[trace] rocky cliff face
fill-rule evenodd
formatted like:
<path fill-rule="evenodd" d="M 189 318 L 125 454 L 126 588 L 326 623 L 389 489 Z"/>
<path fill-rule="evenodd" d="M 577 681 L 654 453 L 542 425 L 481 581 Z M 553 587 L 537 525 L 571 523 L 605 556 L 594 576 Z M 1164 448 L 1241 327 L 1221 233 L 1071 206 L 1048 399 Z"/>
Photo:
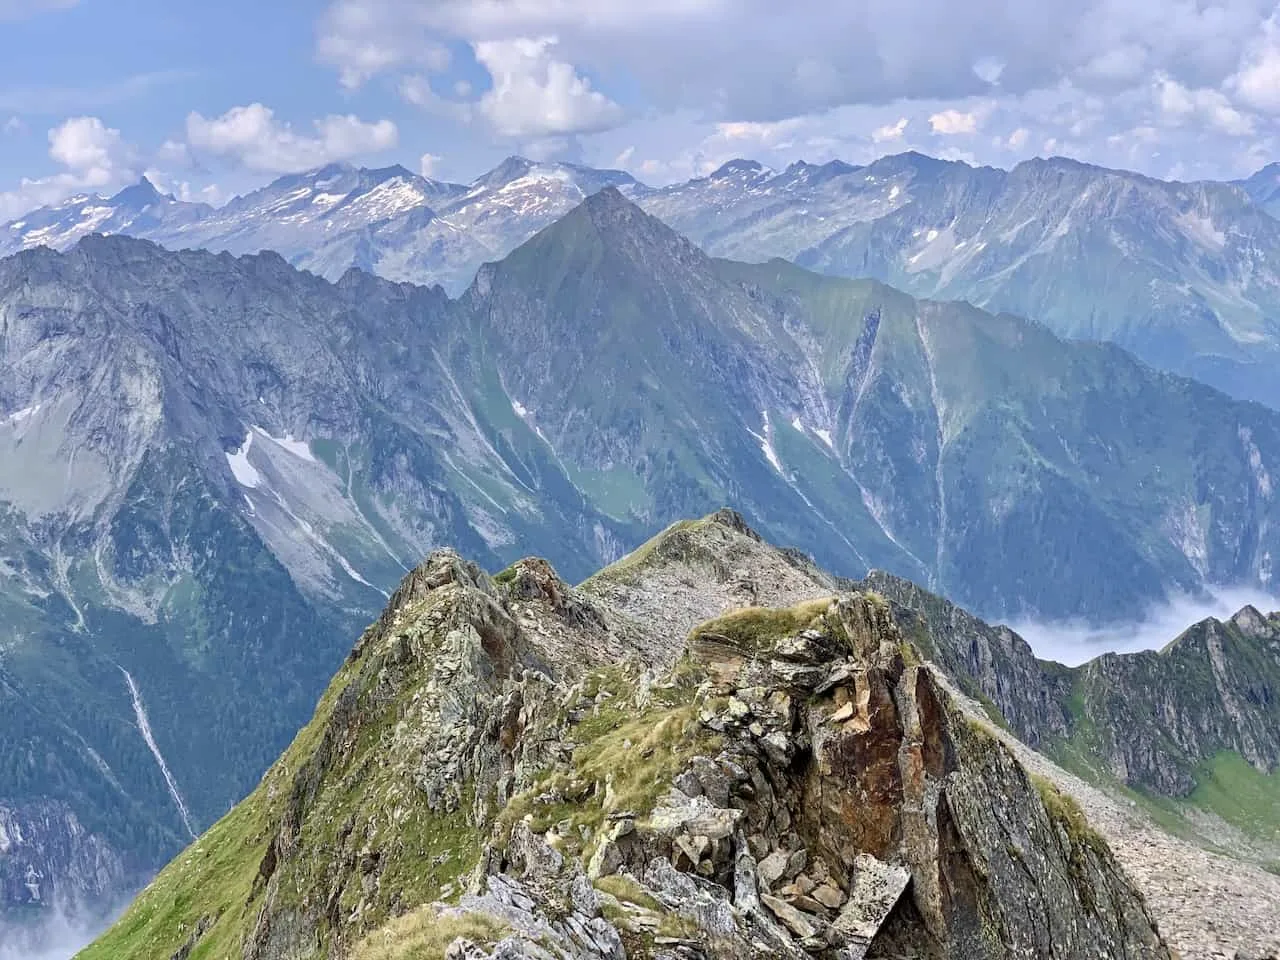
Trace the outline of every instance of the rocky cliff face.
<path fill-rule="evenodd" d="M 970 694 L 977 697 L 1024 742 L 1103 779 L 1131 786 L 1161 798 L 1183 798 L 1208 792 L 1261 791 L 1260 812 L 1228 808 L 1227 817 L 1268 843 L 1280 838 L 1280 816 L 1275 811 L 1280 753 L 1280 618 L 1246 607 L 1226 622 L 1210 618 L 1191 627 L 1162 650 L 1127 654 L 1108 653 L 1074 669 L 1036 659 L 1028 644 L 1006 627 L 993 627 L 912 583 L 875 571 L 862 584 L 893 600 L 905 631 Z M 1223 757 L 1237 759 L 1247 783 L 1224 782 Z"/>
<path fill-rule="evenodd" d="M 0 960 L 43 955 L 46 950 L 80 944 L 107 924 L 110 910 L 121 905 L 147 879 L 126 855 L 81 823 L 70 805 L 48 801 L 36 801 L 10 807 L 0 805 L 0 913 L 6 934 L 0 944 Z"/>
<path fill-rule="evenodd" d="M 542 561 L 522 561 L 492 579 L 451 552 L 441 552 L 407 577 L 378 623 L 366 631 L 302 733 L 253 794 L 168 867 L 86 957 L 612 957 L 1023 957 L 1169 957 L 1144 902 L 1070 799 L 1031 777 L 988 727 L 965 714 L 902 632 L 887 602 L 872 593 L 844 590 L 784 607 L 736 605 L 714 583 L 742 583 L 744 567 L 707 578 L 719 613 L 685 635 L 599 598 L 619 581 L 571 589 Z M 738 544 L 736 562 L 762 558 L 766 548 L 729 514 L 702 522 L 706 541 L 661 545 L 622 572 L 632 599 L 655 588 L 640 571 L 673 555 L 701 563 L 718 537 Z M 756 569 L 770 580 L 755 589 L 800 589 L 811 572 L 795 557 Z M 676 617 L 701 618 L 708 608 L 675 595 Z"/>

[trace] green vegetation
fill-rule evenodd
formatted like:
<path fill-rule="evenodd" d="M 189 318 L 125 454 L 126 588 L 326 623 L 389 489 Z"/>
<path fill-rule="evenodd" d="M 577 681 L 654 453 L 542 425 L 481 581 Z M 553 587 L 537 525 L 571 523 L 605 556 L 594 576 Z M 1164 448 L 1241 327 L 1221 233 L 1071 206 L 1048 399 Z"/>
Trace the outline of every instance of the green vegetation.
<path fill-rule="evenodd" d="M 417 757 L 398 738 L 403 704 L 412 702 L 434 675 L 429 663 L 418 662 L 390 697 L 384 684 L 390 669 L 403 668 L 411 649 L 430 655 L 437 645 L 427 634 L 436 594 L 406 609 L 388 633 L 367 635 L 361 657 L 346 663 L 322 698 L 313 718 L 255 791 L 162 872 L 109 931 L 83 954 L 83 960 L 112 960 L 119 957 L 165 960 L 191 940 L 190 960 L 215 960 L 240 955 L 245 940 L 257 925 L 268 881 L 274 886 L 273 915 L 288 916 L 294 907 L 307 912 L 318 899 L 327 903 L 330 915 L 361 916 L 353 932 L 375 928 L 395 913 L 446 895 L 479 858 L 479 837 L 470 820 L 472 791 L 459 783 L 454 802 L 430 806 L 413 777 Z M 372 896 L 361 881 L 376 864 L 380 882 Z M 322 923 L 316 933 L 322 948 L 334 931 Z"/>
<path fill-rule="evenodd" d="M 450 944 L 460 937 L 485 947 L 491 947 L 506 934 L 507 928 L 491 915 L 468 913 L 443 913 L 432 904 L 391 921 L 359 943 L 351 953 L 351 960 L 442 960 Z"/>
<path fill-rule="evenodd" d="M 620 873 L 598 878 L 594 885 L 600 890 L 623 902 L 635 905 L 654 912 L 661 912 L 663 909 L 660 903 L 644 888 L 630 876 Z"/>
<path fill-rule="evenodd" d="M 1091 826 L 1075 799 L 1060 791 L 1056 785 L 1041 775 L 1032 773 L 1030 777 L 1040 796 L 1046 810 L 1052 820 L 1062 827 L 1074 848 L 1088 848 L 1102 855 L 1109 855 L 1109 850 L 1104 840 Z"/>
<path fill-rule="evenodd" d="M 291 747 L 266 776 L 259 787 L 185 851 L 174 859 L 133 903 L 118 922 L 79 955 L 79 960 L 117 960 L 121 958 L 168 958 L 186 943 L 202 922 L 209 927 L 188 955 L 193 960 L 215 960 L 240 955 L 242 940 L 256 918 L 261 888 L 258 883 L 259 872 L 286 806 L 291 778 L 314 754 L 342 691 L 352 679 L 353 670 L 349 665 L 339 673 L 318 706 L 310 723 L 301 731 Z"/>
<path fill-rule="evenodd" d="M 642 817 L 651 811 L 676 776 L 695 755 L 717 753 L 721 740 L 701 726 L 693 700 L 696 685 L 687 681 L 669 689 L 655 688 L 650 705 L 638 711 L 634 703 L 635 676 L 622 667 L 593 673 L 587 680 L 584 699 L 597 701 L 594 709 L 570 730 L 576 746 L 569 769 L 553 769 L 512 800 L 499 818 L 501 832 L 508 833 L 515 823 L 529 816 L 534 831 L 544 832 L 568 820 L 569 831 L 561 831 L 561 840 L 579 847 L 582 827 L 594 838 L 611 813 L 630 811 Z M 567 851 L 588 857 L 589 847 Z M 546 796 L 559 797 L 559 802 L 546 803 Z"/>
<path fill-rule="evenodd" d="M 748 654 L 758 653 L 772 643 L 805 629 L 821 625 L 825 614 L 835 598 L 828 597 L 803 602 L 787 608 L 748 607 L 730 612 L 720 617 L 702 623 L 691 631 L 689 639 L 693 641 L 707 637 L 724 637 Z"/>
<path fill-rule="evenodd" d="M 1261 773 L 1236 752 L 1224 750 L 1197 768 L 1197 786 L 1186 802 L 1217 815 L 1253 836 L 1280 842 L 1280 770 L 1267 774 Z"/>
<path fill-rule="evenodd" d="M 675 522 L 631 552 L 617 561 L 594 574 L 587 582 L 594 580 L 620 580 L 625 581 L 635 576 L 656 556 L 680 555 L 683 539 L 681 535 L 698 528 L 707 522 L 704 518 L 700 520 L 682 520 Z"/>

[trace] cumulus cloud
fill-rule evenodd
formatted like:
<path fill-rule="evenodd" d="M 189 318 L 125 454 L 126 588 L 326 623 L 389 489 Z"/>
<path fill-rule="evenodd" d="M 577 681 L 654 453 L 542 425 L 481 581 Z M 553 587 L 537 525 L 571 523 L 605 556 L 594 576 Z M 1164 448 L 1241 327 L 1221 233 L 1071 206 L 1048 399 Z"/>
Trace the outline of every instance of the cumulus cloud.
<path fill-rule="evenodd" d="M 115 164 L 123 152 L 123 141 L 119 130 L 108 128 L 98 117 L 81 117 L 70 119 L 49 132 L 50 157 L 75 172 L 83 173 L 87 179 L 105 182 L 110 178 Z"/>
<path fill-rule="evenodd" d="M 1014 95 L 1070 78 L 1078 87 L 1109 86 L 1117 77 L 1136 78 L 1162 68 L 1193 87 L 1217 85 L 1237 68 L 1238 54 L 1271 11 L 1271 0 L 1226 0 L 1210 5 L 1181 0 L 1166 3 L 1102 0 L 1076 5 L 1019 5 L 1000 0 L 905 0 L 893 4 L 864 0 L 835 4 L 819 0 L 800 0 L 783 6 L 761 0 L 664 0 L 638 5 L 619 0 L 354 0 L 336 0 L 320 22 L 318 44 L 322 57 L 342 70 L 377 72 L 416 62 L 423 46 L 458 37 L 468 42 L 548 35 L 560 36 L 566 61 L 605 69 L 614 64 L 643 81 L 651 97 L 666 107 L 705 108 L 709 91 L 719 91 L 729 119 L 773 120 L 847 103 L 888 103 L 895 99 L 957 98 L 987 93 L 993 84 Z"/>
<path fill-rule="evenodd" d="M 419 162 L 419 170 L 422 177 L 429 179 L 434 177 L 437 172 L 442 158 L 438 155 L 427 152 L 421 155 Z"/>
<path fill-rule="evenodd" d="M 372 76 L 392 67 L 411 65 L 437 71 L 445 69 L 451 60 L 448 48 L 439 42 L 425 38 L 415 31 L 396 29 L 394 19 L 376 5 L 354 2 L 334 4 L 323 19 L 317 38 L 317 53 L 321 61 L 337 66 L 342 85 L 350 89 L 357 88 Z"/>
<path fill-rule="evenodd" d="M 929 118 L 930 126 L 934 133 L 950 136 L 976 133 L 978 125 L 978 116 L 972 112 L 965 112 L 954 109 L 948 109 L 932 114 Z"/>
<path fill-rule="evenodd" d="M 273 173 L 294 172 L 321 166 L 327 163 L 380 152 L 395 147 L 398 142 L 397 126 L 389 120 L 366 122 L 353 115 L 330 115 L 314 122 L 315 135 L 298 134 L 289 124 L 278 121 L 271 109 L 258 102 L 232 108 L 222 115 L 211 119 L 193 111 L 186 120 L 187 142 L 196 150 L 231 159 L 252 170 Z"/>
<path fill-rule="evenodd" d="M 1280 114 L 1280 29 L 1273 14 L 1263 26 L 1258 35 L 1249 45 L 1243 58 L 1239 69 L 1229 82 L 1243 104 L 1268 114 Z"/>
<path fill-rule="evenodd" d="M 1235 109 L 1225 94 L 1218 90 L 1208 89 L 1190 89 L 1168 76 L 1158 76 L 1155 81 L 1157 101 L 1162 117 L 1174 125 L 1180 125 L 1189 121 L 1195 121 L 1229 135 L 1238 136 L 1252 133 L 1253 121 Z"/>
<path fill-rule="evenodd" d="M 1266 613 L 1280 607 L 1280 599 L 1256 589 L 1233 587 L 1220 589 L 1204 600 L 1182 595 L 1152 606 L 1143 618 L 1135 622 L 1116 623 L 1098 627 L 1079 622 L 1053 622 L 1019 621 L 1009 625 L 1028 642 L 1039 657 L 1074 666 L 1107 652 L 1130 652 L 1161 649 L 1191 626 L 1210 616 L 1224 621 L 1249 604 Z"/>
<path fill-rule="evenodd" d="M 1052 140 L 1057 149 L 1100 163 L 1129 162 L 1159 176 L 1177 168 L 1195 175 L 1235 176 L 1278 133 L 1267 116 L 1280 117 L 1280 38 L 1272 19 L 1276 0 L 1095 0 L 1079 5 L 1010 4 L 1005 0 L 927 0 L 771 3 L 766 0 L 659 0 L 641 5 L 611 0 L 334 0 L 318 25 L 318 51 L 345 82 L 384 73 L 394 81 L 442 66 L 423 63 L 432 45 L 515 51 L 530 38 L 557 36 L 554 54 L 566 86 L 590 76 L 586 132 L 622 122 L 632 143 L 639 114 L 697 117 L 696 140 L 724 134 L 718 124 L 773 123 L 800 118 L 820 121 L 860 111 L 861 128 L 757 144 L 763 159 L 777 166 L 784 143 L 858 155 L 867 142 L 956 154 L 948 139 L 983 132 L 964 146 L 980 162 L 1001 162 L 1029 156 Z M 692 139 L 680 144 L 640 144 L 638 149 L 674 170 L 676 151 L 697 151 Z M 445 102 L 459 121 L 478 114 L 479 100 L 463 91 Z M 622 79 L 628 96 L 642 105 L 622 119 L 605 105 L 619 100 Z M 479 58 L 512 104 L 519 87 Z M 509 111 L 499 111 L 505 130 L 527 127 Z M 459 82 L 456 69 L 439 75 L 439 91 Z M 1139 129 L 1157 131 L 1154 142 L 1128 133 Z M 617 154 L 619 140 L 607 137 L 606 155 Z M 544 96 L 532 96 L 535 116 Z M 898 131 L 901 118 L 917 124 Z"/>
<path fill-rule="evenodd" d="M 903 137 L 909 122 L 909 118 L 903 117 L 892 124 L 886 124 L 873 129 L 871 137 L 874 143 L 882 143 L 899 140 Z"/>
<path fill-rule="evenodd" d="M 124 141 L 119 130 L 106 126 L 99 117 L 72 117 L 48 131 L 49 155 L 63 170 L 46 177 L 22 180 L 17 189 L 0 194 L 0 217 L 8 218 L 38 206 L 59 202 L 72 194 L 93 189 L 106 189 L 122 185 L 135 176 L 136 150 Z"/>
<path fill-rule="evenodd" d="M 553 36 L 477 42 L 474 46 L 476 60 L 488 70 L 492 78 L 492 87 L 479 99 L 478 110 L 500 136 L 515 138 L 543 138 L 597 131 L 614 125 L 623 117 L 621 108 L 597 89 L 570 64 L 554 57 L 551 52 L 558 42 Z"/>

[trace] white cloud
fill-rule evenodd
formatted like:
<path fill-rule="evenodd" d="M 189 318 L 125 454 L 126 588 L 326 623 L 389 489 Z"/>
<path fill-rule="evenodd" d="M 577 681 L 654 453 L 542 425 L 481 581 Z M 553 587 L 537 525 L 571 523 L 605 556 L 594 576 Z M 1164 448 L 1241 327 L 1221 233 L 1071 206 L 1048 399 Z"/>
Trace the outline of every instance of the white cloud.
<path fill-rule="evenodd" d="M 419 162 L 419 170 L 422 177 L 429 179 L 433 178 L 437 173 L 440 162 L 442 158 L 438 155 L 430 153 L 425 153 L 421 155 Z"/>
<path fill-rule="evenodd" d="M 231 198 L 217 183 L 211 183 L 198 186 L 186 180 L 174 179 L 164 169 L 149 168 L 143 172 L 161 194 L 170 194 L 182 201 L 206 203 L 213 206 L 220 206 Z"/>
<path fill-rule="evenodd" d="M 900 140 L 903 136 L 909 124 L 909 118 L 901 117 L 897 122 L 880 126 L 873 130 L 871 136 L 873 143 L 883 143 Z"/>
<path fill-rule="evenodd" d="M 398 87 L 399 94 L 405 101 L 418 107 L 431 114 L 453 119 L 462 123 L 469 123 L 473 117 L 474 105 L 470 101 L 446 99 L 435 92 L 429 77 L 419 74 L 410 74 L 401 78 Z"/>
<path fill-rule="evenodd" d="M 187 118 L 187 140 L 192 148 L 232 159 L 252 170 L 275 173 L 294 172 L 321 166 L 327 163 L 380 152 L 395 147 L 398 142 L 398 130 L 393 122 L 385 120 L 368 123 L 352 115 L 331 115 L 314 122 L 315 135 L 309 136 L 295 132 L 289 124 L 276 121 L 273 110 L 259 103 L 232 108 L 219 117 L 209 119 L 194 111 Z"/>
<path fill-rule="evenodd" d="M 809 123 L 808 118 L 798 117 L 774 122 L 741 121 L 735 122 L 723 122 L 715 124 L 715 136 L 726 144 L 738 143 L 748 148 L 764 147 L 778 149 L 786 149 L 794 144 L 796 134 Z"/>
<path fill-rule="evenodd" d="M 321 61 L 338 67 L 341 85 L 349 89 L 357 88 L 371 77 L 390 68 L 411 65 L 437 72 L 447 69 L 451 58 L 448 48 L 438 41 L 428 40 L 413 30 L 401 30 L 388 23 L 377 5 L 357 1 L 335 3 L 324 16 L 318 33 L 317 54 Z"/>
<path fill-rule="evenodd" d="M 1019 151 L 1025 146 L 1029 139 L 1030 135 L 1030 131 L 1024 127 L 1020 127 L 1011 132 L 1005 143 L 1008 149 L 1014 151 Z"/>
<path fill-rule="evenodd" d="M 427 47 L 496 44 L 514 49 L 531 37 L 557 36 L 553 54 L 567 83 L 589 77 L 601 111 L 583 131 L 622 124 L 620 137 L 590 134 L 605 143 L 598 152 L 585 140 L 576 145 L 606 162 L 628 143 L 669 170 L 686 169 L 701 140 L 725 132 L 715 124 L 768 123 L 803 118 L 808 136 L 790 135 L 761 149 L 859 154 L 869 142 L 940 153 L 955 149 L 946 139 L 990 132 L 965 144 L 979 162 L 1008 162 L 1053 139 L 1061 149 L 1102 164 L 1129 158 L 1136 138 L 1113 148 L 1111 139 L 1143 126 L 1158 129 L 1160 137 L 1134 157 L 1146 172 L 1162 176 L 1176 163 L 1194 175 L 1239 176 L 1241 165 L 1280 133 L 1263 114 L 1280 116 L 1280 31 L 1271 19 L 1277 0 L 1091 0 L 1086 4 L 1011 4 L 1004 0 L 903 0 L 889 5 L 879 0 L 800 0 L 784 5 L 736 0 L 656 0 L 642 5 L 613 0 L 332 0 L 318 30 L 318 49 L 342 76 L 384 74 L 397 86 L 405 75 L 426 72 L 447 101 L 433 95 L 435 113 L 461 121 L 494 118 L 479 110 L 478 93 L 457 90 L 457 69 L 431 75 L 422 52 Z M 695 116 L 697 130 L 684 142 L 657 144 L 637 138 L 629 129 L 649 116 Z M 1162 110 L 1151 78 L 1168 77 L 1194 101 L 1190 116 Z M 541 120 L 526 120 L 501 110 L 504 129 L 519 129 L 528 136 L 568 137 Z M 865 123 L 858 131 L 810 129 L 834 111 L 859 112 Z M 613 117 L 604 102 L 622 101 L 615 79 L 625 77 L 629 118 Z M 1252 139 L 1223 153 L 1212 134 Z M 542 97 L 531 97 L 530 117 L 541 117 Z M 902 116 L 915 124 L 893 137 Z"/>
<path fill-rule="evenodd" d="M 1244 105 L 1268 114 L 1280 114 L 1280 27 L 1273 16 L 1264 25 L 1241 59 L 1240 69 L 1228 82 Z"/>
<path fill-rule="evenodd" d="M 0 132 L 6 135 L 19 135 L 25 133 L 27 129 L 26 125 L 20 117 L 16 116 L 10 116 L 0 129 Z"/>
<path fill-rule="evenodd" d="M 932 131 L 945 136 L 962 135 L 975 133 L 978 127 L 978 118 L 976 113 L 962 111 L 954 109 L 947 109 L 931 115 L 929 121 Z"/>
<path fill-rule="evenodd" d="M 17 189 L 0 194 L 0 217 L 8 219 L 35 207 L 60 202 L 72 194 L 88 190 L 104 190 L 122 185 L 135 177 L 135 151 L 122 137 L 119 130 L 108 127 L 97 117 L 74 117 L 48 131 L 50 158 L 63 168 L 60 172 L 41 178 L 23 180 Z"/>
<path fill-rule="evenodd" d="M 1107 652 L 1125 653 L 1161 649 L 1190 627 L 1208 617 L 1226 620 L 1248 604 L 1266 613 L 1280 605 L 1276 597 L 1255 589 L 1233 587 L 1219 589 L 1206 599 L 1200 600 L 1180 595 L 1149 608 L 1143 618 L 1137 621 L 1096 626 L 1074 621 L 1041 622 L 1024 620 L 1009 625 L 1028 642 L 1039 657 L 1074 666 Z"/>
<path fill-rule="evenodd" d="M 71 118 L 49 132 L 50 149 L 48 154 L 56 161 L 75 172 L 110 171 L 116 158 L 121 155 L 123 143 L 119 130 L 109 128 L 98 118 L 92 117 Z"/>
<path fill-rule="evenodd" d="M 1175 126 L 1194 120 L 1206 124 L 1212 128 L 1232 136 L 1246 135 L 1253 132 L 1252 120 L 1235 109 L 1222 91 L 1206 89 L 1190 89 L 1166 75 L 1159 75 L 1155 81 L 1155 94 L 1157 104 L 1163 119 Z"/>
<path fill-rule="evenodd" d="M 563 136 L 601 130 L 616 125 L 622 118 L 622 109 L 602 93 L 592 88 L 590 81 L 577 73 L 571 64 L 555 59 L 550 52 L 558 41 L 553 37 L 477 42 L 474 46 L 475 57 L 491 74 L 493 86 L 481 98 L 478 105 L 479 112 L 500 136 L 515 138 L 539 138 Z"/>

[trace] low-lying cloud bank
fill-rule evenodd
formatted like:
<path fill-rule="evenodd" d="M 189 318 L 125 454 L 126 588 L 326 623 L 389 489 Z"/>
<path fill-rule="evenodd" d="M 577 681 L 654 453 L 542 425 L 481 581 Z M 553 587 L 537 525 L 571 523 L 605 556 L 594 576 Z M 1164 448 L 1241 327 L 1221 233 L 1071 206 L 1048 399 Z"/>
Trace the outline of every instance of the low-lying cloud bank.
<path fill-rule="evenodd" d="M 49 908 L 36 918 L 26 917 L 20 925 L 10 927 L 0 918 L 0 960 L 69 960 L 98 936 L 121 911 L 115 911 L 109 916 L 98 915 L 91 918 L 77 917 L 56 908 Z"/>
<path fill-rule="evenodd" d="M 1153 606 L 1140 621 L 1095 626 L 1079 621 L 1044 621 L 1022 620 L 1007 624 L 1031 645 L 1038 657 L 1075 666 L 1107 652 L 1130 652 L 1161 649 L 1192 625 L 1208 617 L 1227 619 L 1243 607 L 1251 604 L 1265 613 L 1280 609 L 1280 598 L 1251 587 L 1216 588 L 1209 600 L 1182 595 L 1171 597 L 1167 602 Z"/>

